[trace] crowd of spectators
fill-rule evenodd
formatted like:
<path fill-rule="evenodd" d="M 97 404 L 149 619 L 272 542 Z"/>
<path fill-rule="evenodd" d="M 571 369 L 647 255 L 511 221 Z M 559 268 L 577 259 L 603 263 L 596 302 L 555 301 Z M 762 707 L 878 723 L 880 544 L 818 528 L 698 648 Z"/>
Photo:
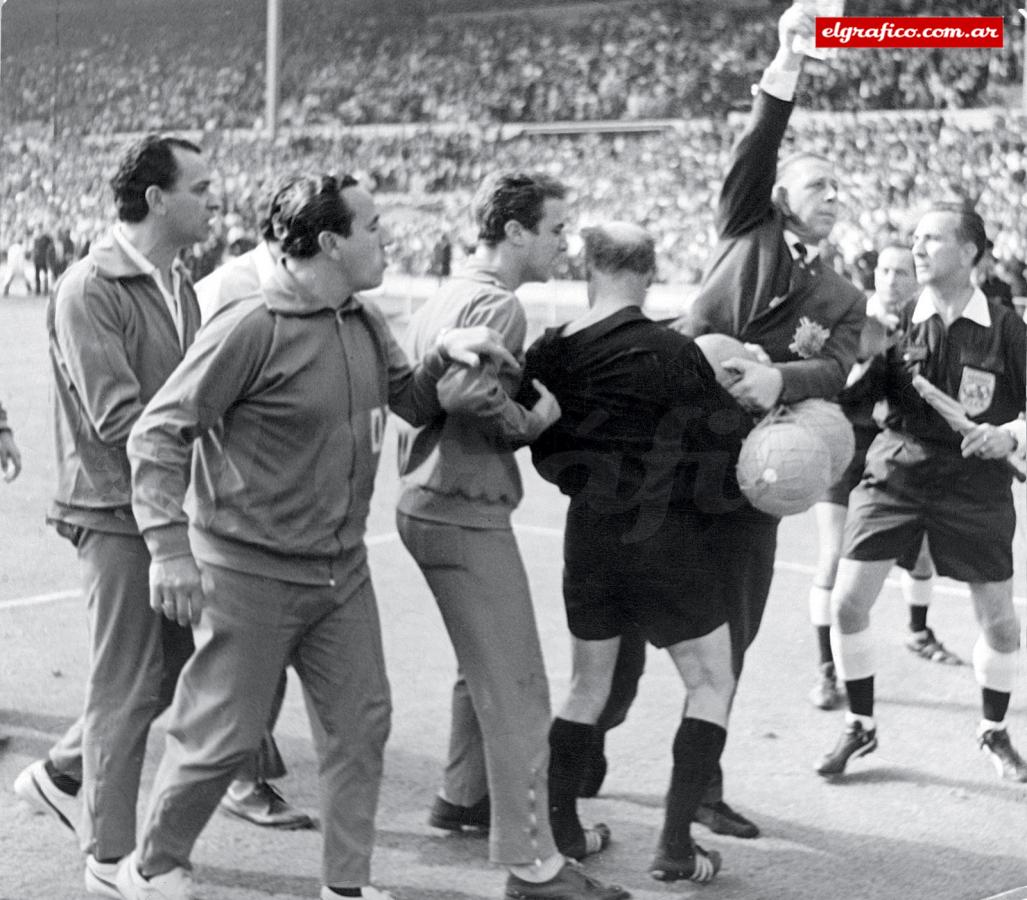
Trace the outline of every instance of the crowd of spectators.
<path fill-rule="evenodd" d="M 424 16 L 423 5 L 412 4 L 409 14 L 350 15 L 348 5 L 329 0 L 308 0 L 301 15 L 285 16 L 282 55 L 282 119 L 288 126 L 345 125 L 383 122 L 472 124 L 718 116 L 749 104 L 749 88 L 773 49 L 777 10 L 686 0 L 596 6 L 588 11 L 492 17 Z M 9 121 L 56 123 L 57 134 L 76 135 L 142 130 L 252 128 L 263 114 L 264 0 L 227 0 L 213 5 L 195 0 L 133 7 L 101 0 L 81 0 L 65 13 L 55 41 L 45 20 L 8 42 L 2 88 Z M 1000 50 L 863 50 L 843 52 L 819 70 L 797 98 L 801 107 L 838 110 L 963 108 L 986 105 L 1018 85 L 1022 77 L 1023 29 L 1013 8 L 994 3 L 996 14 L 1008 13 L 1005 46 Z M 848 6 L 848 13 L 930 13 L 985 15 L 989 3 L 861 0 Z"/>
<path fill-rule="evenodd" d="M 78 0 L 65 8 L 54 36 L 28 3 L 5 8 L 3 97 L 7 129 L 0 141 L 0 236 L 25 246 L 63 229 L 80 250 L 109 220 L 105 184 L 122 131 L 196 129 L 215 156 L 227 218 L 208 248 L 198 248 L 193 261 L 199 271 L 217 262 L 231 228 L 254 230 L 254 207 L 263 187 L 284 169 L 351 170 L 376 187 L 397 239 L 391 251 L 395 270 L 423 275 L 448 241 L 457 260 L 470 241 L 465 224 L 470 190 L 487 171 L 507 167 L 542 168 L 574 186 L 579 224 L 615 217 L 641 223 L 658 235 L 661 278 L 695 283 L 712 245 L 712 211 L 726 155 L 739 126 L 723 113 L 749 106 L 749 88 L 773 48 L 775 9 L 688 1 L 597 4 L 585 14 L 555 4 L 530 16 L 426 16 L 431 3 L 378 3 L 376 14 L 353 16 L 336 0 L 307 0 L 303 15 L 286 15 L 282 59 L 284 139 L 270 145 L 258 136 L 264 76 L 262 56 L 265 0 L 133 4 L 114 0 Z M 999 264 L 1018 271 L 1027 255 L 1024 118 L 1017 114 L 973 127 L 947 111 L 992 101 L 1022 78 L 1023 27 L 1008 17 L 1003 50 L 921 51 L 870 50 L 839 54 L 824 63 L 812 62 L 797 99 L 799 108 L 838 112 L 795 125 L 794 142 L 837 159 L 844 176 L 842 220 L 835 232 L 838 264 L 855 273 L 868 249 L 887 238 L 907 235 L 918 202 L 958 187 L 977 201 L 992 230 Z M 999 14 L 1012 10 L 959 0 L 848 0 L 847 14 Z M 518 134 L 517 122 L 672 119 L 673 125 L 638 133 Z M 919 112 L 882 119 L 862 112 L 878 108 Z M 368 123 L 399 125 L 375 135 L 348 126 Z"/>
<path fill-rule="evenodd" d="M 273 145 L 254 137 L 212 132 L 203 142 L 214 158 L 226 221 L 213 245 L 197 254 L 217 257 L 229 227 L 255 232 L 257 199 L 276 174 L 293 169 L 348 171 L 375 188 L 395 239 L 390 255 L 393 271 L 429 274 L 434 250 L 445 235 L 452 243 L 456 260 L 473 239 L 467 215 L 471 191 L 487 171 L 503 168 L 540 168 L 571 184 L 577 226 L 615 217 L 642 224 L 657 235 L 661 280 L 694 284 L 712 247 L 712 214 L 728 150 L 740 126 L 702 120 L 677 128 L 641 133 L 523 134 L 503 140 L 494 129 L 468 129 L 453 133 L 423 129 L 376 137 L 308 135 Z M 794 146 L 822 152 L 838 160 L 842 179 L 840 220 L 834 234 L 837 263 L 855 277 L 865 252 L 891 238 L 907 238 L 923 201 L 960 192 L 976 201 L 994 240 L 994 256 L 1019 273 L 1027 256 L 1027 158 L 1024 115 L 1012 114 L 990 118 L 977 129 L 940 115 L 810 117 L 796 122 L 787 140 Z M 7 146 L 0 152 L 0 233 L 28 238 L 42 227 L 54 231 L 59 223 L 69 228 L 79 247 L 109 222 L 106 181 L 119 142 L 103 146 L 64 145 L 53 153 L 47 144 Z"/>

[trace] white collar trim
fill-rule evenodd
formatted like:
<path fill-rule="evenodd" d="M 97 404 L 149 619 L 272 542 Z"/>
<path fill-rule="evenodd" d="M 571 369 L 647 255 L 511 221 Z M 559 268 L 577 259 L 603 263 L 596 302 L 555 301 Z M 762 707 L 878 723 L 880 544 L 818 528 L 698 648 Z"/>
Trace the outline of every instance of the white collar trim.
<path fill-rule="evenodd" d="M 992 321 L 986 297 L 981 290 L 977 287 L 959 317 L 967 319 L 985 328 L 991 328 Z M 914 325 L 925 321 L 935 314 L 939 314 L 936 302 L 936 291 L 929 286 L 922 291 L 913 311 L 911 320 Z"/>

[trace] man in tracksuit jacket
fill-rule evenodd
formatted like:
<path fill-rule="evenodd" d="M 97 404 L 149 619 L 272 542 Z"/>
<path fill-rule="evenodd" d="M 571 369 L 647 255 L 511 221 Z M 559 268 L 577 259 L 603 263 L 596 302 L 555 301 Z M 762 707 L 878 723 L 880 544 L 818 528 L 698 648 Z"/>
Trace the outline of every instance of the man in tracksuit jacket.
<path fill-rule="evenodd" d="M 281 675 L 265 737 L 256 756 L 239 770 L 221 802 L 221 811 L 259 826 L 287 829 L 312 828 L 315 822 L 305 813 L 287 802 L 270 780 L 282 778 L 288 773 L 272 734 L 285 696 L 287 678 L 284 669 Z M 221 309 L 239 300 L 249 298 L 259 291 L 261 284 L 272 276 L 281 257 L 279 241 L 275 234 L 279 202 L 299 176 L 294 173 L 278 180 L 267 196 L 265 214 L 261 224 L 262 241 L 255 248 L 229 260 L 213 272 L 198 281 L 195 286 L 202 323 L 206 323 Z"/>
<path fill-rule="evenodd" d="M 580 859 L 605 847 L 610 833 L 604 825 L 585 830 L 576 820 L 564 835 L 550 829 L 547 777 L 550 710 L 548 685 L 527 577 L 509 519 L 523 495 L 514 449 L 535 439 L 559 416 L 559 408 L 545 387 L 536 383 L 539 398 L 530 410 L 511 400 L 520 383 L 517 371 L 451 370 L 439 384 L 439 398 L 447 412 L 422 429 L 400 428 L 400 464 L 403 486 L 397 509 L 398 533 L 425 576 L 441 611 L 460 669 L 453 693 L 449 758 L 442 788 L 428 819 L 433 826 L 458 831 L 464 826 L 490 828 L 490 860 L 508 868 L 506 900 L 619 900 L 628 895 L 618 885 L 604 885 L 564 861 L 566 855 Z M 514 291 L 526 282 L 547 280 L 559 256 L 566 252 L 564 187 L 540 173 L 505 172 L 486 178 L 473 201 L 479 244 L 465 268 L 414 314 L 408 332 L 408 348 L 414 358 L 423 358 L 439 328 L 485 324 L 500 333 L 509 352 L 522 355 L 528 318 Z"/>
<path fill-rule="evenodd" d="M 233 775 L 261 740 L 283 666 L 293 663 L 319 722 L 315 737 L 322 775 L 323 897 L 389 898 L 369 884 L 375 815 L 391 708 L 376 605 L 368 570 L 364 532 L 388 408 L 411 422 L 425 422 L 440 412 L 435 385 L 450 359 L 476 363 L 478 350 L 514 363 L 487 329 L 449 331 L 415 371 L 411 369 L 379 312 L 354 294 L 381 284 L 386 238 L 371 196 L 352 179 L 314 176 L 299 179 L 281 205 L 283 262 L 255 295 L 224 310 L 205 327 L 183 362 L 144 412 L 130 438 L 134 509 L 152 556 L 151 605 L 170 616 L 197 622 L 195 653 L 183 670 L 138 850 L 118 871 L 118 887 L 125 898 L 189 898 L 191 849 Z"/>
<path fill-rule="evenodd" d="M 181 360 L 199 325 L 199 311 L 193 289 L 177 255 L 182 248 L 205 239 L 218 204 L 210 189 L 211 176 L 198 147 L 183 140 L 150 135 L 129 147 L 112 182 L 119 222 L 63 275 L 47 311 L 54 408 L 58 485 L 49 518 L 76 546 L 81 563 L 90 647 L 90 665 L 83 714 L 44 759 L 30 764 L 15 780 L 15 793 L 57 817 L 72 831 L 79 825 L 79 784 L 84 785 L 80 841 L 86 857 L 85 881 L 88 892 L 113 896 L 117 862 L 135 847 L 137 795 L 150 723 L 169 705 L 178 673 L 193 646 L 189 623 L 164 620 L 147 607 L 149 556 L 131 509 L 129 461 L 125 450 L 129 432 L 146 404 Z"/>

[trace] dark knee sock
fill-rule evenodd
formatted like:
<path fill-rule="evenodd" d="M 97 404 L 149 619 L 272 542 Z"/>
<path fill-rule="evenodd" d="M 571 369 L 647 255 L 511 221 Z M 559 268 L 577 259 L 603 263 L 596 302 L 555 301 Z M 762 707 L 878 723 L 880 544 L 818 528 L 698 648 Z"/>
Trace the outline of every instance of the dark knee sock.
<path fill-rule="evenodd" d="M 927 624 L 928 606 L 911 604 L 909 607 L 910 620 L 909 618 L 909 628 L 912 633 L 921 632 L 927 630 Z"/>
<path fill-rule="evenodd" d="M 664 825 L 660 840 L 660 850 L 672 858 L 685 858 L 691 850 L 690 826 L 723 751 L 726 739 L 726 729 L 701 719 L 684 718 L 678 728 L 673 745 L 673 766 L 670 785 L 667 796 Z"/>
<path fill-rule="evenodd" d="M 816 626 L 816 631 L 821 664 L 833 662 L 833 653 L 830 641 L 830 625 Z"/>
<path fill-rule="evenodd" d="M 846 689 L 849 700 L 849 709 L 854 714 L 869 717 L 873 717 L 874 701 L 874 675 L 861 679 L 846 681 Z"/>
<path fill-rule="evenodd" d="M 987 688 L 982 688 L 982 699 L 983 719 L 992 722 L 1002 722 L 1006 715 L 1011 697 L 1010 693 L 1002 692 Z"/>
<path fill-rule="evenodd" d="M 595 726 L 554 718 L 549 734 L 550 756 L 548 774 L 548 780 L 550 823 L 556 844 L 562 851 L 579 843 L 582 839 L 582 830 L 576 808 L 577 793 L 584 769 L 593 745 Z"/>

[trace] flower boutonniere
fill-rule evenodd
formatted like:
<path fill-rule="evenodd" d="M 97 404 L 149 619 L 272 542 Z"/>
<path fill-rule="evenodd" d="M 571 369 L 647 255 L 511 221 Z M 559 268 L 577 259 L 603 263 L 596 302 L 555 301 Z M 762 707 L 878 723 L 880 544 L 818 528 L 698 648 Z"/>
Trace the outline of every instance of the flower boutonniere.
<path fill-rule="evenodd" d="M 800 318 L 798 326 L 793 336 L 793 340 L 788 349 L 800 357 L 806 359 L 816 356 L 821 350 L 830 336 L 830 330 L 806 316 Z"/>

